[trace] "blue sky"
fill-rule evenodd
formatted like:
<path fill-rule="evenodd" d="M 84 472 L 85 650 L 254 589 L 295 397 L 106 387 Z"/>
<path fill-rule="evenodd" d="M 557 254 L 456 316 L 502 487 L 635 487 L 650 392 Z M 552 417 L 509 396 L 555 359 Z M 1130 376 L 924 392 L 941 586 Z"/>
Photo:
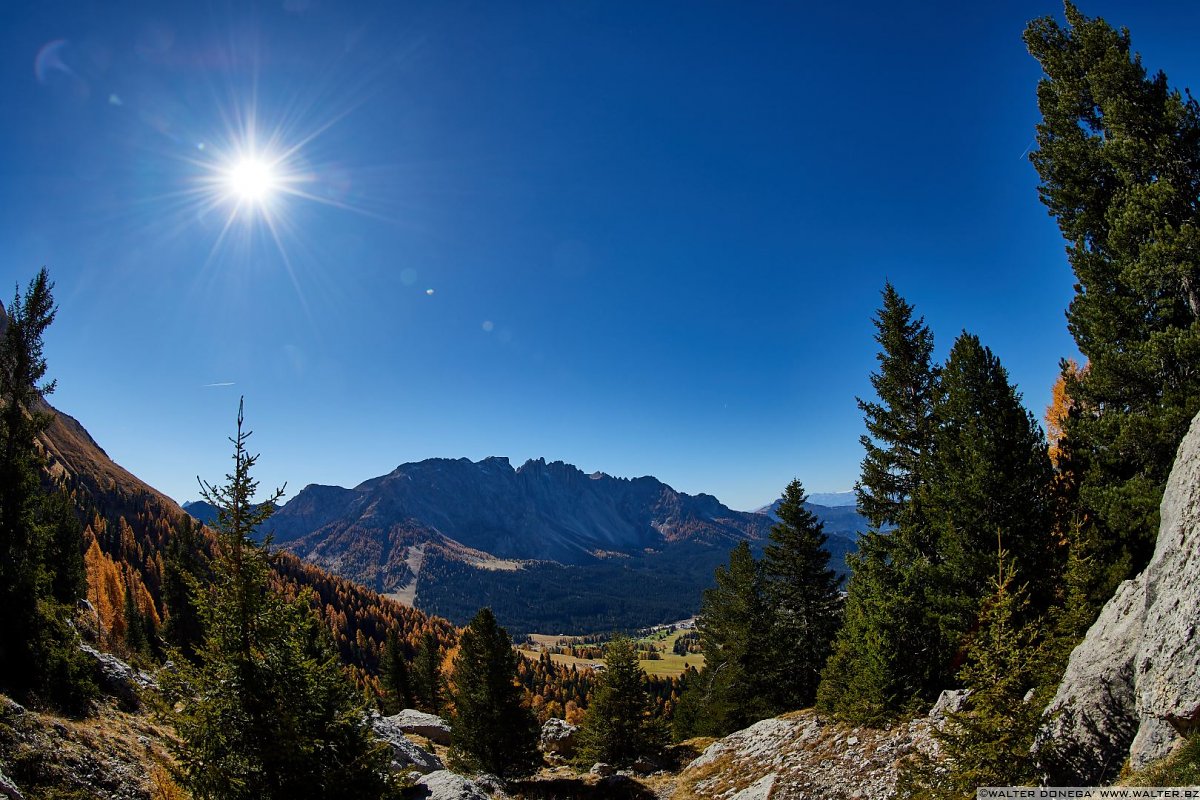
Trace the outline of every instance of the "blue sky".
<path fill-rule="evenodd" d="M 1074 353 L 1062 316 L 1073 284 L 1057 229 L 1036 198 L 1036 175 L 1024 155 L 1032 143 L 1038 68 L 1019 39 L 1027 19 L 1062 10 L 1056 2 L 803 4 L 799 3 L 428 2 L 116 3 L 44 1 L 0 10 L 0 224 L 5 301 L 44 264 L 56 282 L 60 316 L 46 338 L 56 406 L 79 418 L 115 460 L 179 501 L 196 497 L 196 475 L 215 481 L 225 474 L 238 396 L 244 394 L 263 485 L 354 484 L 421 457 L 546 457 L 621 476 L 652 474 L 685 492 L 710 492 L 737 509 L 768 503 L 794 475 L 811 491 L 847 489 L 857 476 L 862 425 L 854 396 L 868 394 L 875 349 L 870 321 L 888 277 L 934 328 L 940 357 L 965 327 L 994 349 L 1040 418 L 1061 357 Z M 1129 27 L 1146 63 L 1182 88 L 1200 76 L 1200 4 L 1093 2 L 1081 10 Z M 289 183 L 262 206 L 229 197 L 220 175 L 246 146 L 283 161 Z"/>

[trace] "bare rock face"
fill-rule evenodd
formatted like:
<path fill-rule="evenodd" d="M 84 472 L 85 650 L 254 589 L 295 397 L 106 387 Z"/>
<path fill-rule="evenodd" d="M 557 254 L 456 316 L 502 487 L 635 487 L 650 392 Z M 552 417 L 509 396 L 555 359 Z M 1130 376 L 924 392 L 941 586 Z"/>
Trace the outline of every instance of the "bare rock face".
<path fill-rule="evenodd" d="M 80 645 L 80 649 L 92 659 L 98 684 L 104 692 L 117 698 L 126 710 L 138 710 L 141 706 L 140 694 L 144 690 L 155 690 L 159 688 L 153 677 L 133 667 L 110 653 L 105 653 L 87 645 Z"/>
<path fill-rule="evenodd" d="M 916 751 L 931 752 L 935 745 L 929 732 L 933 723 L 927 717 L 883 730 L 854 727 L 806 710 L 762 721 L 713 743 L 681 772 L 675 796 L 694 798 L 757 800 L 769 797 L 774 800 L 822 797 L 834 800 L 889 800 L 894 794 L 901 760 Z"/>
<path fill-rule="evenodd" d="M 447 770 L 438 770 L 425 775 L 416 782 L 416 786 L 430 800 L 489 800 L 489 796 L 474 782 Z"/>
<path fill-rule="evenodd" d="M 397 714 L 387 718 L 396 726 L 405 733 L 421 736 L 437 744 L 450 745 L 451 741 L 450 727 L 441 717 L 412 709 L 404 709 Z"/>
<path fill-rule="evenodd" d="M 426 774 L 445 769 L 444 765 L 438 756 L 419 747 L 405 736 L 403 731 L 395 721 L 395 717 L 382 717 L 376 713 L 371 715 L 370 722 L 375 735 L 386 742 L 391 748 L 391 769 L 395 772 L 407 772 L 411 770 Z"/>
<path fill-rule="evenodd" d="M 544 753 L 556 755 L 565 759 L 570 759 L 575 753 L 577 743 L 576 738 L 578 727 L 558 718 L 549 718 L 543 726 L 540 737 L 540 748 Z"/>
<path fill-rule="evenodd" d="M 1195 577 L 1200 574 L 1200 415 L 1181 444 L 1160 507 L 1161 524 L 1155 552 L 1145 572 L 1122 585 L 1071 657 L 1061 685 L 1047 712 L 1051 720 L 1041 739 L 1053 743 L 1051 778 L 1070 778 L 1083 782 L 1101 782 L 1114 776 L 1127 756 L 1135 770 L 1170 753 L 1200 722 L 1200 598 Z"/>

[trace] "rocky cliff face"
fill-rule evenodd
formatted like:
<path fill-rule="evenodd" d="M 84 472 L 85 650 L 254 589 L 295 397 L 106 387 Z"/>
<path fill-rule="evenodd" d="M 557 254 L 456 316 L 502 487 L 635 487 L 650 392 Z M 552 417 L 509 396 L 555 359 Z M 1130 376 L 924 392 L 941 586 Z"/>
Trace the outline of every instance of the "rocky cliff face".
<path fill-rule="evenodd" d="M 427 528 L 472 549 L 504 559 L 531 559 L 583 565 L 611 553 L 630 553 L 684 539 L 704 539 L 727 549 L 742 538 L 764 538 L 771 523 L 760 515 L 732 511 L 708 495 L 687 496 L 653 478 L 620 479 L 601 473 L 586 474 L 568 463 L 531 460 L 515 470 L 505 458 L 490 458 L 480 461 L 437 459 L 402 465 L 390 474 L 366 481 L 353 489 L 312 485 L 304 489 L 272 519 L 277 543 L 313 542 L 345 527 L 380 531 L 398 525 Z"/>
<path fill-rule="evenodd" d="M 1056 743 L 1052 778 L 1097 784 L 1113 777 L 1127 758 L 1136 769 L 1166 755 L 1200 723 L 1200 594 L 1195 589 L 1200 570 L 1200 415 L 1181 444 L 1161 505 L 1161 526 L 1153 559 L 1142 574 L 1121 586 L 1071 657 L 1064 678 L 1046 714 L 1051 718 L 1042 738 Z"/>

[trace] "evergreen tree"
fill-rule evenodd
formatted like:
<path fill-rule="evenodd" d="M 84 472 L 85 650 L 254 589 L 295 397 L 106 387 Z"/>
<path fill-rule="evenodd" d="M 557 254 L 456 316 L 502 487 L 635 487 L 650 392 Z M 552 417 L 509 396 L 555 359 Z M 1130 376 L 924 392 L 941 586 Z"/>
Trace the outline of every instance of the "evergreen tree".
<path fill-rule="evenodd" d="M 1066 318 L 1079 350 L 1089 360 L 1086 373 L 1067 376 L 1067 392 L 1079 411 L 1068 419 L 1066 429 L 1080 458 L 1081 523 L 1100 527 L 1097 541 L 1108 543 L 1102 557 L 1110 574 L 1109 590 L 1149 562 L 1158 528 L 1158 507 L 1177 448 L 1200 404 L 1200 260 L 1197 256 L 1200 227 L 1200 105 L 1189 95 L 1171 89 L 1163 72 L 1148 75 L 1125 30 L 1115 30 L 1102 19 L 1088 19 L 1068 1 L 1065 28 L 1049 16 L 1029 23 L 1024 41 L 1045 72 L 1036 92 L 1043 121 L 1037 127 L 1037 149 L 1030 157 L 1041 179 L 1040 197 L 1061 229 L 1077 284 Z"/>
<path fill-rule="evenodd" d="M 404 647 L 394 631 L 389 631 L 380 665 L 380 681 L 383 694 L 383 707 L 386 714 L 395 714 L 404 709 L 414 707 L 415 699 Z"/>
<path fill-rule="evenodd" d="M 7 315 L 0 306 L 0 609 L 0 689 L 22 696 L 35 692 L 67 712 L 83 713 L 96 691 L 88 662 L 76 645 L 76 636 L 67 619 L 83 585 L 78 568 L 80 542 L 69 542 L 74 529 L 61 515 L 53 496 L 41 490 L 41 472 L 44 462 L 36 438 L 54 419 L 42 400 L 55 389 L 54 381 L 42 382 L 47 370 L 41 338 L 56 316 L 50 279 L 44 267 L 29 284 L 23 296 L 18 289 Z M 61 553 L 64 563 L 53 561 Z"/>
<path fill-rule="evenodd" d="M 640 757 L 654 755 L 665 745 L 664 730 L 654 716 L 653 704 L 647 689 L 647 679 L 639 664 L 637 646 L 629 637 L 615 636 L 605 648 L 605 670 L 599 675 L 580 730 L 580 755 L 584 763 L 604 762 L 620 767 L 629 766 Z"/>
<path fill-rule="evenodd" d="M 859 510 L 877 530 L 899 524 L 918 484 L 922 463 L 930 452 L 934 427 L 932 417 L 937 377 L 932 363 L 933 335 L 922 318 L 913 318 L 913 307 L 900 296 L 891 283 L 887 282 L 882 293 L 883 304 L 873 322 L 877 330 L 879 371 L 869 376 L 878 398 L 877 402 L 857 399 L 869 434 L 860 438 L 865 451 L 860 479 L 855 488 Z"/>
<path fill-rule="evenodd" d="M 1030 619 L 1029 598 L 1024 586 L 1016 585 L 1015 562 L 1001 549 L 995 557 L 996 572 L 991 579 L 991 590 L 980 615 L 978 631 L 973 636 L 960 677 L 968 693 L 961 710 L 949 714 L 945 727 L 933 731 L 940 747 L 935 758 L 919 756 L 907 763 L 899 787 L 901 797 L 940 800 L 974 798 L 978 786 L 1032 785 L 1039 778 L 1031 750 L 1045 703 L 1028 695 L 1037 684 L 1040 630 Z"/>
<path fill-rule="evenodd" d="M 421 643 L 414 658 L 410 677 L 412 681 L 417 707 L 422 711 L 436 715 L 441 713 L 444 705 L 445 683 L 441 667 L 442 657 L 438 640 L 432 631 L 426 631 L 422 636 Z"/>
<path fill-rule="evenodd" d="M 342 669 L 328 635 L 311 610 L 307 596 L 288 601 L 272 590 L 269 554 L 255 543 L 255 533 L 271 514 L 282 488 L 265 503 L 253 503 L 258 484 L 249 474 L 258 456 L 248 454 L 240 404 L 232 470 L 221 487 L 201 482 L 204 498 L 218 508 L 217 545 L 213 583 L 197 596 L 205 631 L 197 667 L 183 660 L 167 680 L 168 697 L 181 708 L 173 718 L 181 743 L 176 753 L 179 781 L 197 798 L 380 798 L 385 791 L 386 758 L 373 739 L 355 690 Z"/>
<path fill-rule="evenodd" d="M 168 615 L 163 627 L 163 638 L 188 660 L 195 661 L 197 650 L 205 637 L 197 597 L 202 587 L 210 583 L 213 577 L 208 556 L 202 549 L 202 541 L 198 526 L 185 514 L 175 525 L 165 553 L 162 586 L 162 600 Z"/>
<path fill-rule="evenodd" d="M 869 434 L 860 439 L 866 452 L 856 490 L 859 508 L 875 529 L 859 538 L 859 552 L 850 559 L 851 576 L 848 582 L 843 627 L 838 631 L 816 695 L 819 708 L 860 723 L 879 724 L 917 703 L 930 682 L 929 671 L 937 656 L 930 651 L 932 622 L 926 612 L 931 564 L 936 560 L 935 546 L 921 508 L 921 488 L 928 475 L 936 431 L 935 406 L 938 390 L 938 370 L 932 363 L 933 337 L 931 331 L 889 282 L 883 289 L 883 303 L 874 322 L 877 332 L 879 371 L 870 376 L 879 402 L 858 401 Z"/>
<path fill-rule="evenodd" d="M 871 725 L 884 724 L 919 701 L 925 682 L 925 665 L 928 661 L 930 636 L 923 628 L 922 588 L 911 576 L 900 573 L 892 550 L 900 542 L 891 534 L 872 531 L 860 537 L 858 552 L 848 557 L 851 569 L 842 624 L 834 641 L 832 653 L 822 672 L 816 699 L 818 708 L 853 722 Z"/>
<path fill-rule="evenodd" d="M 920 494 L 922 512 L 934 549 L 927 611 L 939 631 L 925 693 L 930 698 L 954 680 L 954 661 L 968 632 L 976 626 L 980 605 L 988 593 L 995 560 L 987 554 L 997 534 L 1003 539 L 1031 590 L 1034 606 L 1040 613 L 1050 605 L 1061 568 L 1061 555 L 1053 536 L 1053 510 L 1050 494 L 1052 471 L 1042 430 L 1024 406 L 998 359 L 973 335 L 964 333 L 957 339 L 941 372 L 934 451 Z"/>
<path fill-rule="evenodd" d="M 705 591 L 697 624 L 701 637 L 705 661 L 704 669 L 697 678 L 694 691 L 701 693 L 701 723 L 697 733 L 703 735 L 723 735 L 771 715 L 770 678 L 765 668 L 768 662 L 763 649 L 763 634 L 771 630 L 772 620 L 761 564 L 754 559 L 747 543 L 743 541 L 731 551 L 728 567 L 718 567 L 715 573 L 715 586 Z"/>
<path fill-rule="evenodd" d="M 517 654 L 507 633 L 497 622 L 490 609 L 482 608 L 460 636 L 458 652 L 453 661 L 453 714 L 451 718 L 451 761 L 460 767 L 494 774 L 504 777 L 525 775 L 534 771 L 541 761 L 537 746 L 540 730 L 533 712 L 523 704 L 523 691 L 517 680 Z"/>
<path fill-rule="evenodd" d="M 771 699 L 775 711 L 787 711 L 812 706 L 820 674 L 829 656 L 834 636 L 840 623 L 838 577 L 829 567 L 830 553 L 824 548 L 827 538 L 817 517 L 804 507 L 807 498 L 801 482 L 794 480 L 786 487 L 776 513 L 780 520 L 770 531 L 771 544 L 765 548 L 763 569 L 767 599 L 772 608 L 773 624 L 765 641 L 759 643 L 770 656 Z"/>

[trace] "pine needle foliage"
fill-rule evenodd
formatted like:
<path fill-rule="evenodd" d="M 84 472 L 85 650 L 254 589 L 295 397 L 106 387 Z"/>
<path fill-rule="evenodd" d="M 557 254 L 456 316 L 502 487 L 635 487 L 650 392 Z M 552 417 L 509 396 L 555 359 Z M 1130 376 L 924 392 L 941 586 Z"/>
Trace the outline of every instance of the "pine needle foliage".
<path fill-rule="evenodd" d="M 490 609 L 482 608 L 464 630 L 459 640 L 458 652 L 453 661 L 453 714 L 451 718 L 451 761 L 457 768 L 509 777 L 530 775 L 542 761 L 537 746 L 540 729 L 532 711 L 524 705 L 524 692 L 517 680 L 517 654 L 505 629 L 498 624 Z"/>
<path fill-rule="evenodd" d="M 579 732 L 581 762 L 587 764 L 603 762 L 619 767 L 628 767 L 640 757 L 656 755 L 665 744 L 665 731 L 653 713 L 653 705 L 647 689 L 647 679 L 639 664 L 636 644 L 626 636 L 616 636 L 605 646 L 605 669 L 598 678 Z"/>
<path fill-rule="evenodd" d="M 1039 623 L 1028 621 L 1030 600 L 1026 586 L 1017 584 L 1016 562 L 1002 549 L 997 550 L 990 594 L 985 601 L 979 619 L 979 628 L 970 643 L 960 677 L 968 694 L 960 711 L 949 713 L 944 727 L 933 731 L 939 748 L 935 757 L 919 756 L 907 763 L 899 785 L 900 797 L 934 800 L 970 800 L 979 786 L 1031 785 L 1037 778 L 1037 766 L 1031 751 L 1045 699 L 1035 696 L 1043 636 Z"/>
<path fill-rule="evenodd" d="M 212 564 L 213 580 L 196 598 L 205 633 L 195 665 L 180 657 L 165 689 L 175 707 L 173 721 L 179 735 L 177 779 L 194 797 L 233 800 L 256 798 L 379 798 L 388 792 L 385 755 L 372 738 L 359 697 L 342 668 L 326 632 L 312 612 L 307 596 L 288 601 L 272 589 L 269 552 L 255 543 L 255 533 L 267 520 L 284 490 L 278 489 L 266 503 L 253 502 L 259 483 L 250 476 L 257 457 L 245 449 L 250 432 L 243 430 L 243 410 L 239 403 L 233 470 L 221 486 L 201 482 L 203 498 L 218 508 L 216 556 Z"/>
<path fill-rule="evenodd" d="M 1200 406 L 1200 250 L 1200 106 L 1190 93 L 1171 89 L 1165 73 L 1149 73 L 1132 46 L 1129 31 L 1088 16 L 1067 1 L 1064 25 L 1048 16 L 1029 22 L 1023 40 L 1045 73 L 1036 92 L 1042 119 L 1037 128 L 1037 148 L 1029 156 L 1040 177 L 1039 197 L 1059 225 L 1076 281 L 1076 294 L 1067 311 L 1068 326 L 1088 364 L 1086 372 L 1066 375 L 1066 391 L 1079 413 L 1067 418 L 1065 428 L 1080 459 L 1079 496 L 1087 524 L 1099 526 L 1111 591 L 1119 581 L 1140 571 L 1150 559 L 1158 528 L 1158 508 L 1178 446 Z"/>
<path fill-rule="evenodd" d="M 45 462 L 36 440 L 54 418 L 41 401 L 55 390 L 55 381 L 43 381 L 48 368 L 43 354 L 43 336 L 57 314 L 48 273 L 43 267 L 22 294 L 18 289 L 7 313 L 0 306 L 0 609 L 0 689 L 23 698 L 36 696 L 69 713 L 84 714 L 96 692 L 89 662 L 77 646 L 77 636 L 68 621 L 75 603 L 85 589 L 79 525 L 56 492 L 43 490 L 41 472 Z"/>

